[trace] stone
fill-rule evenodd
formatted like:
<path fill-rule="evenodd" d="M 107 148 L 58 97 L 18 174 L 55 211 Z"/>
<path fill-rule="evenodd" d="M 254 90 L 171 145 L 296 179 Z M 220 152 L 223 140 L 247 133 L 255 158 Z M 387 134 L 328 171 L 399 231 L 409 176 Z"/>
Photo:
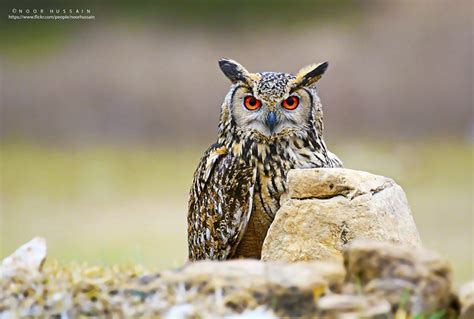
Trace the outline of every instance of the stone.
<path fill-rule="evenodd" d="M 428 313 L 434 313 L 440 309 L 448 309 L 453 300 L 451 281 L 451 268 L 448 262 L 440 257 L 435 253 L 426 249 L 405 247 L 398 244 L 367 241 L 368 240 L 357 240 L 344 250 L 344 260 L 347 276 L 346 281 L 355 283 L 365 295 L 373 295 L 387 300 L 392 305 L 397 307 L 401 304 L 413 314 Z"/>
<path fill-rule="evenodd" d="M 221 304 L 238 313 L 242 313 L 248 309 L 255 309 L 264 305 L 280 317 L 299 317 L 314 313 L 317 309 L 314 300 L 325 294 L 341 289 L 346 276 L 343 265 L 339 263 L 317 261 L 293 263 L 293 264 L 272 262 L 265 263 L 258 260 L 248 259 L 240 259 L 221 262 L 209 261 L 201 261 L 188 264 L 178 271 L 166 271 L 161 274 L 161 282 L 157 282 L 146 290 L 154 290 L 157 285 L 162 286 L 164 281 L 168 285 L 177 285 L 181 283 L 190 288 L 190 290 L 196 289 L 196 293 L 192 299 L 194 304 L 206 304 L 199 299 L 206 300 L 218 289 L 222 295 Z M 215 313 L 222 317 L 225 313 Z"/>
<path fill-rule="evenodd" d="M 356 319 L 361 318 L 373 318 L 388 317 L 391 312 L 391 305 L 386 300 L 372 296 L 356 295 L 335 294 L 331 295 L 328 295 L 321 298 L 317 301 L 317 307 L 323 318 L 352 318 Z"/>
<path fill-rule="evenodd" d="M 280 261 L 327 260 L 342 261 L 342 251 L 351 241 L 362 238 L 378 241 L 389 241 L 409 247 L 420 247 L 421 241 L 403 190 L 391 179 L 361 171 L 338 168 L 321 168 L 317 169 L 293 169 L 288 174 L 288 192 L 282 196 L 280 209 L 269 229 L 262 248 L 262 261 Z"/>
<path fill-rule="evenodd" d="M 474 280 L 471 281 L 466 283 L 462 285 L 459 289 L 459 299 L 461 306 L 461 315 L 460 319 L 470 319 L 474 318 Z"/>
<path fill-rule="evenodd" d="M 315 289 L 319 286 L 323 285 L 337 290 L 342 287 L 346 274 L 342 263 L 318 261 L 289 263 L 271 262 L 265 263 L 252 259 L 238 259 L 218 263 L 211 261 L 202 261 L 190 263 L 180 271 L 180 277 L 191 278 L 206 276 L 215 278 L 220 277 L 225 278 L 230 284 L 239 285 L 253 280 L 264 279 L 265 282 L 283 286 L 284 287 L 298 287 L 302 289 Z"/>
<path fill-rule="evenodd" d="M 18 248 L 17 250 L 3 260 L 0 266 L 0 278 L 11 277 L 21 270 L 21 272 L 34 274 L 40 271 L 46 257 L 47 251 L 46 240 L 40 237 L 36 237 Z"/>

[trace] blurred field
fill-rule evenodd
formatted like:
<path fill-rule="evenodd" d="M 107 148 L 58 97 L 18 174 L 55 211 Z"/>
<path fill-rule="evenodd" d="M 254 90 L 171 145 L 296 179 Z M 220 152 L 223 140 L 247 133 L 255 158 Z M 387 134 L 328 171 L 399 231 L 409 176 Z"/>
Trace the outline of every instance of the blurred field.
<path fill-rule="evenodd" d="M 64 261 L 74 261 L 104 264 L 134 262 L 162 268 L 181 265 L 186 259 L 186 216 L 188 191 L 194 170 L 205 146 L 181 150 L 147 147 L 118 146 L 75 148 L 61 148 L 15 144 L 4 144 L 1 148 L 1 200 L 2 206 L 0 256 L 5 256 L 21 244 L 37 235 L 46 237 L 49 244 L 49 256 Z M 365 170 L 392 177 L 405 189 L 425 245 L 440 252 L 454 264 L 456 285 L 473 275 L 473 217 L 472 196 L 473 182 L 472 161 L 474 148 L 471 144 L 453 140 L 433 141 L 377 143 L 370 141 L 356 141 L 340 143 L 329 143 L 330 148 L 343 159 L 346 167 Z"/>
<path fill-rule="evenodd" d="M 161 18 L 132 17 L 127 15 L 117 20 L 100 15 L 96 21 L 71 24 L 63 23 L 11 23 L 5 28 L 0 27 L 0 97 L 1 114 L 0 138 L 10 141 L 73 144 L 143 143 L 180 145 L 184 143 L 201 144 L 214 138 L 220 105 L 229 87 L 229 82 L 218 68 L 217 61 L 221 56 L 236 59 L 252 72 L 265 71 L 295 72 L 305 65 L 328 60 L 330 66 L 317 87 L 324 107 L 327 132 L 342 139 L 357 136 L 369 136 L 377 140 L 381 138 L 411 138 L 449 136 L 473 136 L 472 79 L 473 72 L 472 19 L 472 2 L 459 0 L 454 6 L 445 1 L 291 1 L 292 6 L 285 5 L 286 1 L 276 1 L 279 5 L 269 5 L 270 1 L 243 1 L 257 11 L 260 18 L 245 24 L 240 16 L 257 12 L 243 8 L 240 2 L 226 2 L 240 8 L 232 10 L 214 4 L 221 1 L 206 0 L 192 6 L 177 1 L 160 1 L 150 13 L 166 15 L 162 6 L 164 2 L 188 9 L 177 8 L 175 14 L 167 17 L 175 24 L 169 24 Z M 191 25 L 183 23 L 189 13 L 195 13 L 200 22 Z M 221 25 L 222 18 L 233 22 L 233 29 L 228 23 Z M 206 11 L 214 20 L 196 13 Z M 120 8 L 111 4 L 108 12 Z M 138 3 L 130 6 L 143 9 Z"/>

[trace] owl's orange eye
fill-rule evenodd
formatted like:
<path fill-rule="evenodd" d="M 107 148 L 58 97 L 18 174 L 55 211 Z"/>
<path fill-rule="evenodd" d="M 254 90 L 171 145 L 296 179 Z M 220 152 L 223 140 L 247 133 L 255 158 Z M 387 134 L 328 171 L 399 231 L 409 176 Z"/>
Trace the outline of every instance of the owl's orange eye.
<path fill-rule="evenodd" d="M 286 109 L 288 110 L 292 110 L 296 109 L 296 108 L 299 104 L 299 98 L 296 96 L 290 96 L 282 102 L 282 106 Z"/>
<path fill-rule="evenodd" d="M 261 106 L 261 101 L 255 98 L 255 97 L 251 95 L 244 97 L 244 106 L 249 110 L 256 110 L 260 108 Z"/>

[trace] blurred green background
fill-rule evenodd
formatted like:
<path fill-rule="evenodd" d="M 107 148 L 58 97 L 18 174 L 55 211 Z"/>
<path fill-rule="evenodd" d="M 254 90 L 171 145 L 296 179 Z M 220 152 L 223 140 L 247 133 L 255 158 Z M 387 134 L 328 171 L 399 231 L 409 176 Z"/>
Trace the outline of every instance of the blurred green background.
<path fill-rule="evenodd" d="M 62 1 L 23 3 L 7 1 L 2 3 L 0 23 L 1 183 L 0 258 L 36 235 L 47 237 L 50 257 L 65 261 L 75 261 L 105 264 L 137 262 L 162 268 L 184 264 L 186 257 L 186 218 L 188 193 L 194 170 L 205 148 L 215 141 L 219 109 L 230 84 L 217 68 L 217 59 L 224 56 L 236 59 L 252 71 L 276 71 L 295 72 L 304 65 L 329 60 L 330 68 L 318 86 L 325 113 L 325 138 L 329 148 L 343 160 L 346 167 L 364 170 L 394 178 L 405 190 L 424 243 L 452 261 L 456 285 L 473 277 L 473 174 L 474 126 L 472 96 L 473 77 L 472 6 L 471 1 L 457 1 L 455 6 L 448 1 L 388 2 L 364 1 L 251 1 L 231 2 L 209 1 L 140 1 L 109 4 Z M 13 8 L 91 9 L 96 19 L 81 21 L 13 21 L 6 18 Z"/>

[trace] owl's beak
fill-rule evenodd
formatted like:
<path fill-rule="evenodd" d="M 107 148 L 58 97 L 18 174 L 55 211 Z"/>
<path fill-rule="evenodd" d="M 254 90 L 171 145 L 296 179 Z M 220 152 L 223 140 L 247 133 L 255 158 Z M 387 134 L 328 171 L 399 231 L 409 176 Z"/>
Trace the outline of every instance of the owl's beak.
<path fill-rule="evenodd" d="M 273 134 L 275 127 L 277 123 L 277 118 L 275 112 L 271 111 L 267 114 L 266 122 L 266 126 L 267 125 L 271 133 Z"/>

